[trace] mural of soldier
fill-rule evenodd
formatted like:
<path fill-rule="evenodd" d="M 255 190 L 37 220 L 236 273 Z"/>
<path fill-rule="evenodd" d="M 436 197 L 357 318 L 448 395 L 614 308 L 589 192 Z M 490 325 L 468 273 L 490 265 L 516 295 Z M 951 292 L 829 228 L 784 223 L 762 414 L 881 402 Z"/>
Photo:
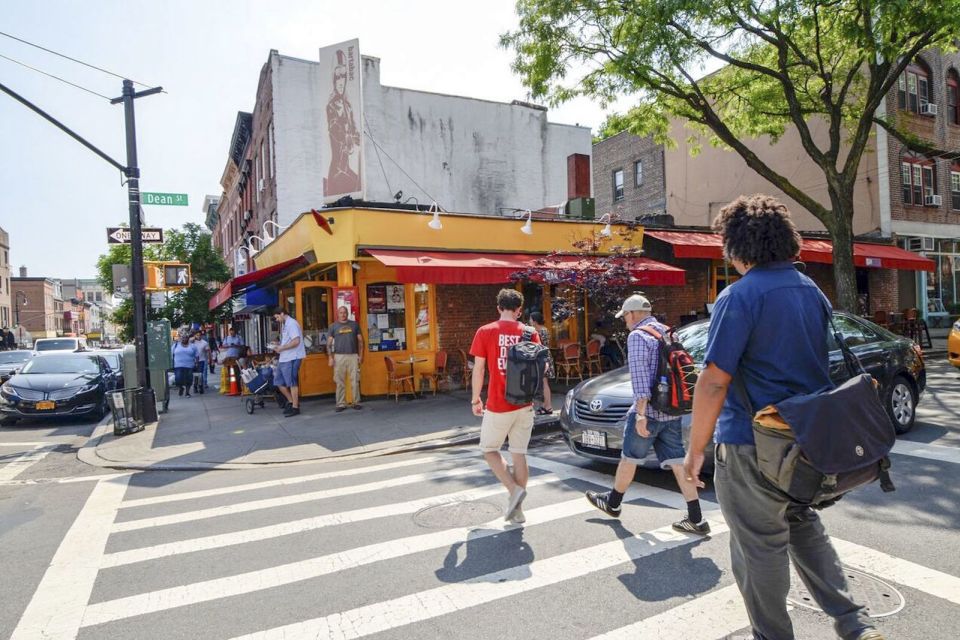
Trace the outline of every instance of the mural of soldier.
<path fill-rule="evenodd" d="M 351 161 L 360 151 L 360 134 L 357 127 L 353 109 L 346 93 L 347 79 L 346 57 L 343 50 L 339 49 L 336 52 L 336 63 L 332 73 L 333 90 L 326 106 L 326 114 L 331 153 L 328 174 L 324 181 L 324 195 L 348 194 L 360 190 L 360 176 L 351 166 Z"/>

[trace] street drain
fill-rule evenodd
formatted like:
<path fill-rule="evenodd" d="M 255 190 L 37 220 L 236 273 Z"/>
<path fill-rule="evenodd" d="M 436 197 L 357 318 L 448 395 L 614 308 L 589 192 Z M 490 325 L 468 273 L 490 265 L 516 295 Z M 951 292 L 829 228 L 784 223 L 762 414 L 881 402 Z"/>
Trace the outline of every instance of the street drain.
<path fill-rule="evenodd" d="M 867 615 L 876 618 L 889 616 L 897 613 L 903 609 L 905 602 L 901 593 L 891 585 L 877 578 L 856 570 L 844 567 L 851 596 L 854 602 L 864 606 Z M 811 610 L 822 611 L 794 569 L 792 571 L 791 586 L 787 599 L 788 603 Z"/>
<path fill-rule="evenodd" d="M 455 527 L 466 527 L 478 525 L 493 520 L 503 515 L 503 508 L 499 505 L 483 501 L 470 501 L 466 502 L 457 502 L 429 507 L 425 508 L 414 514 L 413 519 L 418 526 L 439 529 Z"/>

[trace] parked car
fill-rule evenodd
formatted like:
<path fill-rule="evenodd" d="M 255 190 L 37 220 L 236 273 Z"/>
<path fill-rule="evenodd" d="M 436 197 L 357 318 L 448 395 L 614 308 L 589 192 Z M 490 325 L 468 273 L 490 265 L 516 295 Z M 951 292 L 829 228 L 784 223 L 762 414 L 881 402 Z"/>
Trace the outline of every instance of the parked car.
<path fill-rule="evenodd" d="M 34 353 L 49 352 L 75 352 L 87 350 L 87 346 L 86 339 L 82 337 L 66 337 L 62 338 L 49 338 L 37 339 L 34 343 L 33 349 Z"/>
<path fill-rule="evenodd" d="M 4 382 L 12 376 L 14 372 L 18 370 L 33 357 L 33 352 L 28 350 L 13 350 L 0 352 L 0 383 Z"/>
<path fill-rule="evenodd" d="M 960 320 L 958 320 L 953 323 L 947 342 L 948 361 L 955 366 L 960 368 Z"/>
<path fill-rule="evenodd" d="M 118 350 L 109 350 L 99 349 L 89 352 L 93 355 L 101 356 L 105 359 L 111 370 L 111 383 L 108 390 L 115 390 L 124 388 L 123 365 L 122 351 Z"/>
<path fill-rule="evenodd" d="M 0 422 L 7 426 L 23 418 L 42 418 L 54 416 L 91 416 L 101 419 L 108 410 L 106 394 L 111 383 L 112 372 L 106 360 L 99 356 L 82 353 L 53 353 L 32 358 L 23 368 L 0 387 Z"/>
<path fill-rule="evenodd" d="M 898 435 L 906 433 L 914 426 L 917 403 L 926 385 L 926 374 L 921 348 L 912 341 L 893 333 L 867 320 L 844 312 L 834 312 L 834 322 L 843 338 L 860 360 L 865 370 L 879 381 L 884 405 Z M 580 383 L 567 394 L 560 415 L 562 433 L 570 449 L 578 455 L 597 460 L 615 463 L 620 459 L 625 415 L 632 402 L 632 391 L 628 367 L 622 367 Z M 677 335 L 694 360 L 701 366 L 705 356 L 709 325 L 709 319 L 678 328 Z M 839 347 L 831 335 L 829 356 L 831 377 L 837 384 L 850 377 Z M 690 416 L 683 416 L 684 440 L 689 443 Z M 651 456 L 643 465 L 657 467 L 656 459 Z"/>

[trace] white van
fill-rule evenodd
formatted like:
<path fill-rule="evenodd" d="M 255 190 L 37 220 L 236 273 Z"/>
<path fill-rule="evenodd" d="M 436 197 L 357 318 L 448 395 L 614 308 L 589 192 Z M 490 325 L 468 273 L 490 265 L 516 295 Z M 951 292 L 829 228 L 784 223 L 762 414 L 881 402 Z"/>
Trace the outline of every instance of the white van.
<path fill-rule="evenodd" d="M 75 352 L 87 350 L 87 343 L 85 337 L 65 337 L 61 338 L 37 339 L 34 343 L 33 350 L 35 354 L 51 352 Z"/>

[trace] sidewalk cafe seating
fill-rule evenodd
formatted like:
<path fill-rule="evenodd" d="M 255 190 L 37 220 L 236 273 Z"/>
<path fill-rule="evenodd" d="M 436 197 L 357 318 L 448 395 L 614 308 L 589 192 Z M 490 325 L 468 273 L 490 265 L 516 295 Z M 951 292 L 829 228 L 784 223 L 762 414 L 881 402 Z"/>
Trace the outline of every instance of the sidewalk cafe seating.
<path fill-rule="evenodd" d="M 565 379 L 565 383 L 568 384 L 571 377 L 575 376 L 579 380 L 583 380 L 583 375 L 581 363 L 581 358 L 580 345 L 575 342 L 567 342 L 562 345 L 560 357 L 557 362 L 561 374 Z"/>
<path fill-rule="evenodd" d="M 395 398 L 395 402 L 398 402 L 399 393 L 409 393 L 403 389 L 408 387 L 410 394 L 416 396 L 414 385 L 414 379 L 412 375 L 402 375 L 397 373 L 395 360 L 388 356 L 384 356 L 388 379 L 388 396 L 393 391 Z"/>
<path fill-rule="evenodd" d="M 594 338 L 588 341 L 586 345 L 586 358 L 585 362 L 588 376 L 597 375 L 601 374 L 603 371 L 600 352 L 601 346 L 600 340 Z"/>
<path fill-rule="evenodd" d="M 919 311 L 915 308 L 904 310 L 903 321 L 903 335 L 915 341 L 923 348 L 932 348 L 932 341 L 930 336 L 929 329 L 924 319 L 919 316 Z"/>
<path fill-rule="evenodd" d="M 441 383 L 447 381 L 447 371 L 448 355 L 446 351 L 439 351 L 435 353 L 434 364 L 434 372 L 420 374 L 425 378 L 431 381 L 433 390 L 435 396 Z"/>
<path fill-rule="evenodd" d="M 469 359 L 467 353 L 464 349 L 457 349 L 460 360 L 460 372 L 464 390 L 470 389 L 472 371 L 472 364 Z"/>

